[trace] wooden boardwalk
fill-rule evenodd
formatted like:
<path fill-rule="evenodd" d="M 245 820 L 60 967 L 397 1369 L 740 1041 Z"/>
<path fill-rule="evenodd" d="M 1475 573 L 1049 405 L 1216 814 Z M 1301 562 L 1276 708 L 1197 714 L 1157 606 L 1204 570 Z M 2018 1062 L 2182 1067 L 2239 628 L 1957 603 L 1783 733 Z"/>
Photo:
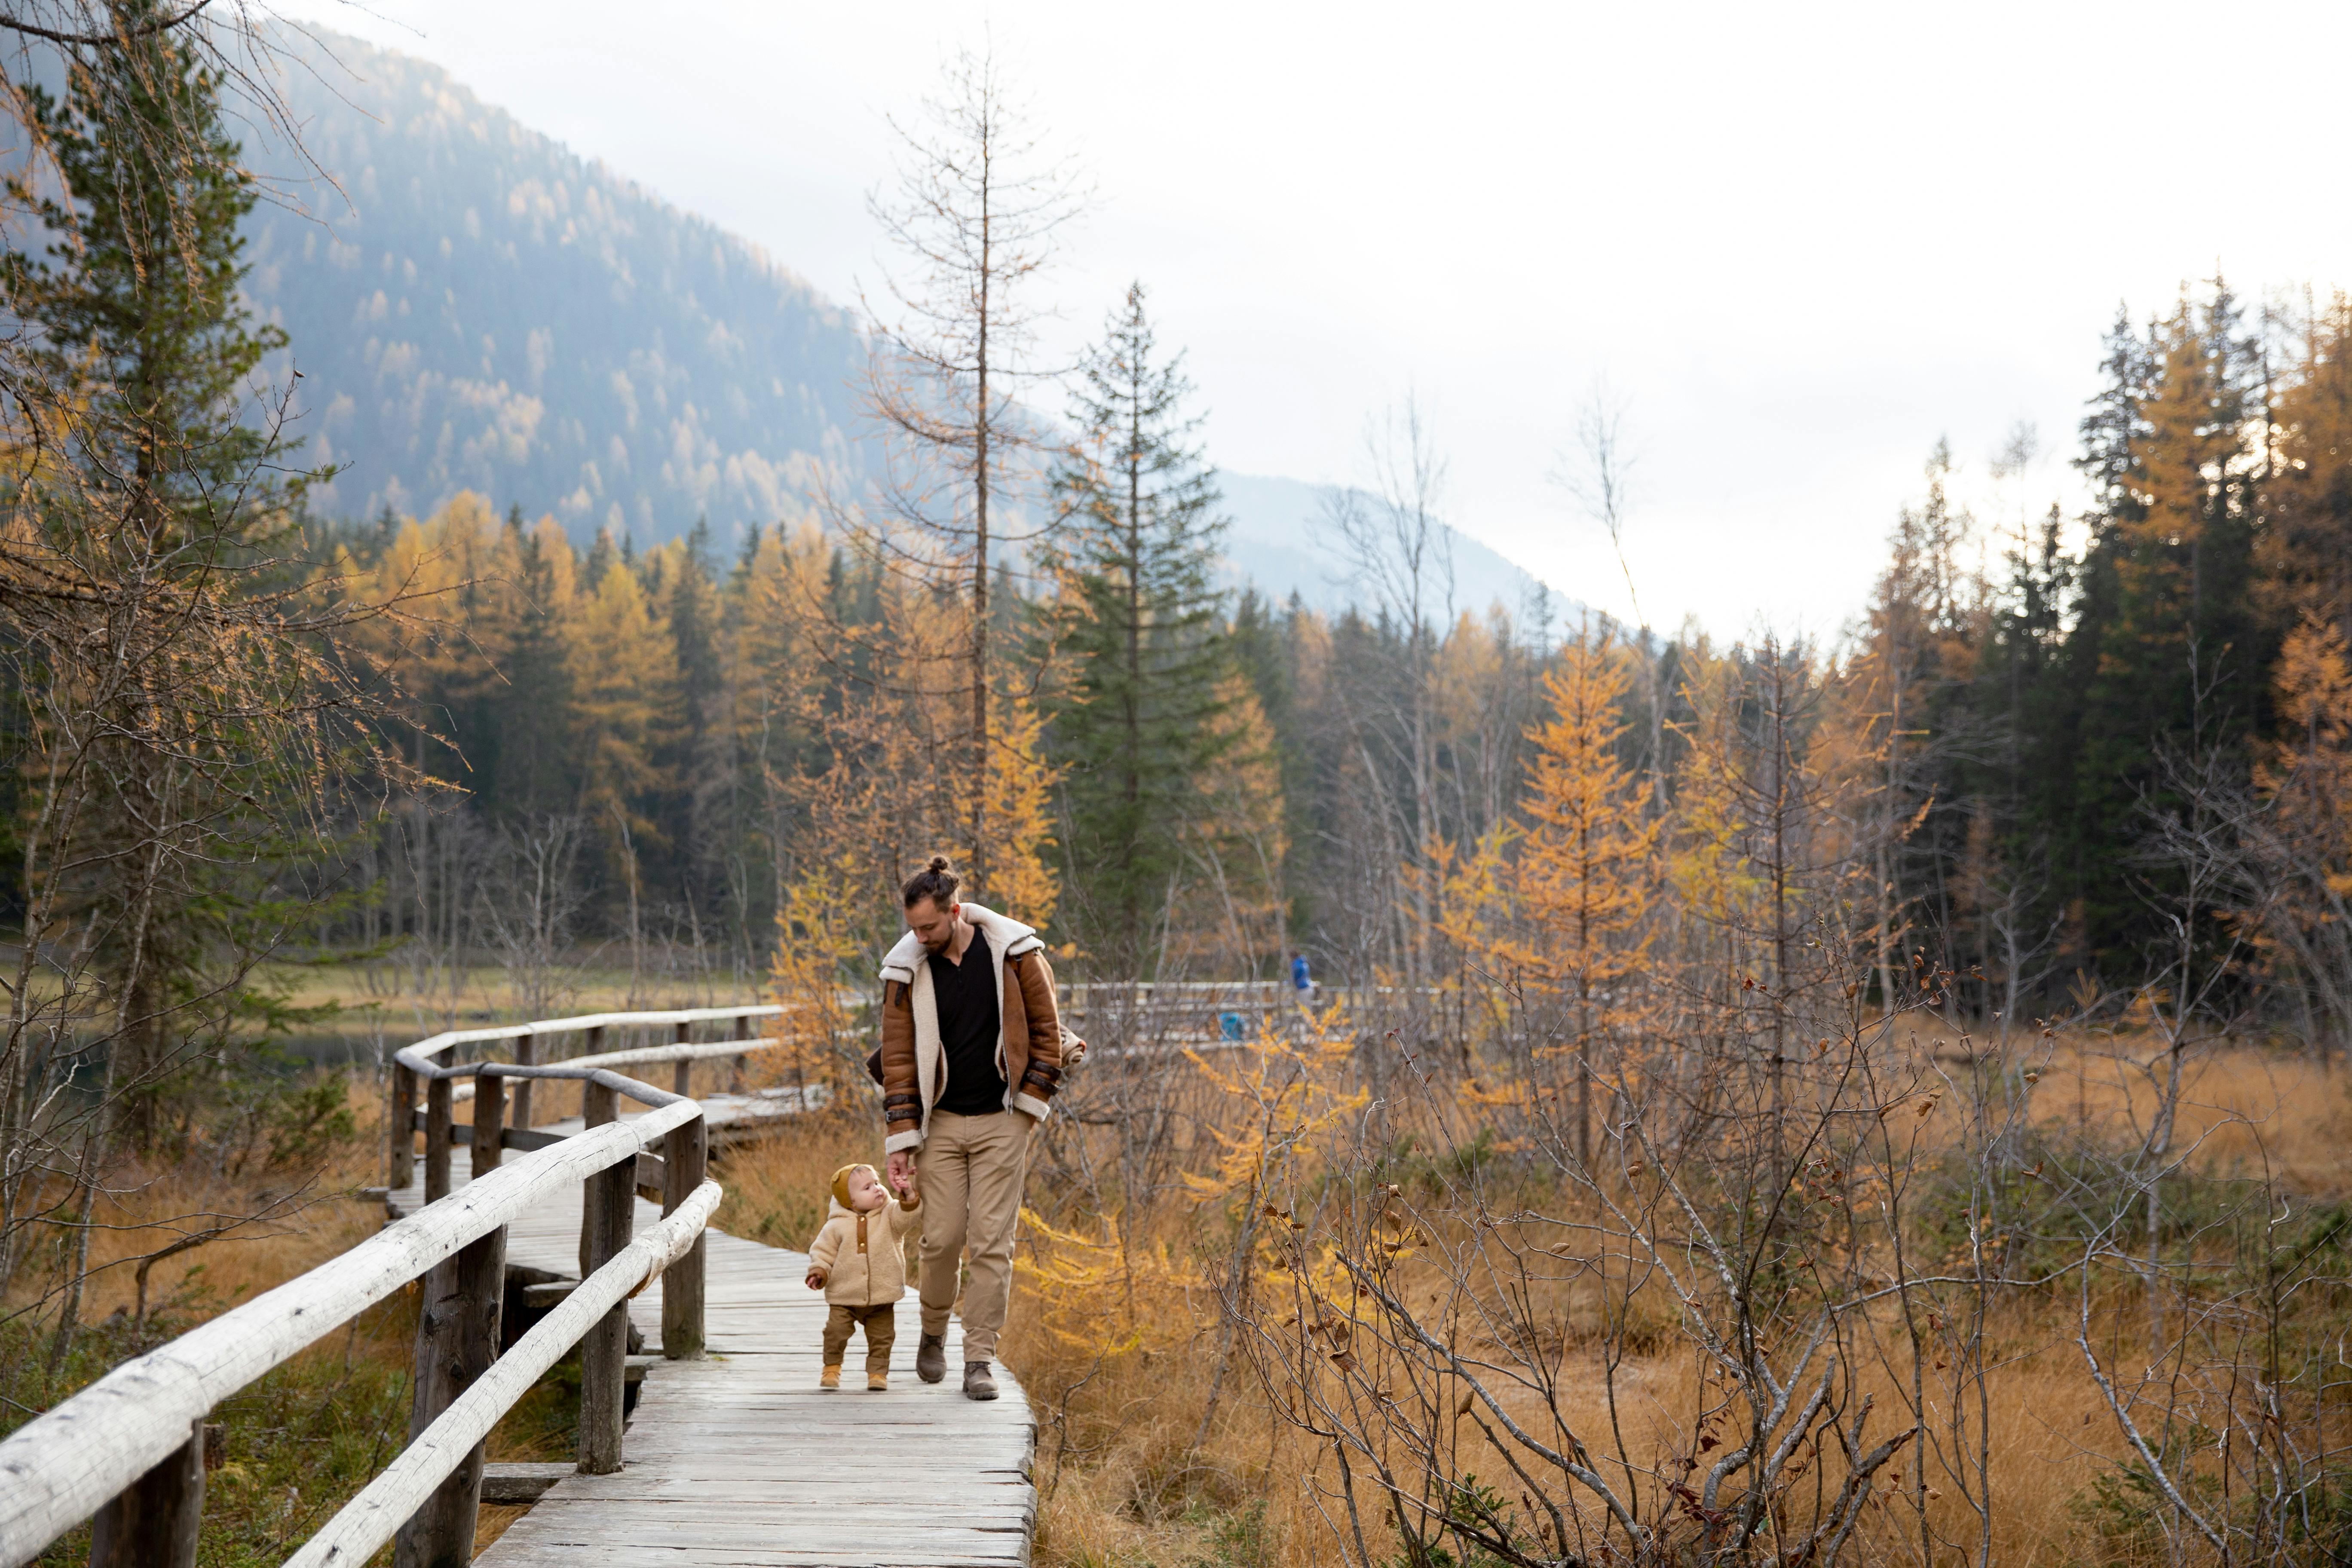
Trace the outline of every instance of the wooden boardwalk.
<path fill-rule="evenodd" d="M 626 1433 L 623 1470 L 611 1476 L 565 1475 L 477 1562 L 493 1568 L 658 1564 L 670 1568 L 885 1568 L 1026 1563 L 1036 1501 L 1029 1473 L 1035 1424 L 1019 1383 L 999 1365 L 1000 1401 L 971 1403 L 960 1393 L 960 1325 L 949 1330 L 949 1382 L 924 1385 L 912 1371 L 920 1326 L 913 1291 L 900 1303 L 890 1391 L 877 1394 L 863 1390 L 863 1340 L 852 1342 L 843 1392 L 818 1389 L 824 1297 L 805 1288 L 806 1255 L 751 1241 L 708 1230 L 707 1360 L 652 1364 Z M 509 1226 L 509 1261 L 572 1275 L 577 1270 L 581 1203 L 577 1185 Z M 658 1282 L 630 1304 L 649 1352 L 658 1348 L 661 1317 Z M 389 1197 L 394 1212 L 404 1215 L 422 1205 L 421 1180 Z M 452 1186 L 466 1181 L 469 1151 L 452 1150 Z M 658 1218 L 656 1205 L 637 1201 L 640 1231 Z M 576 1120 L 546 1130 L 576 1131 Z"/>

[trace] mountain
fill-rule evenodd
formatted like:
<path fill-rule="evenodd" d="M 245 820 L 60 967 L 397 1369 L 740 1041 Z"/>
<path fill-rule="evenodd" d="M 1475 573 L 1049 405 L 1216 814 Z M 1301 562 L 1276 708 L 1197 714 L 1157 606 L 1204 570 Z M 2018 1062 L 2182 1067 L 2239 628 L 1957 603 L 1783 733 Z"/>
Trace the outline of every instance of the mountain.
<path fill-rule="evenodd" d="M 1218 481 L 1231 523 L 1226 541 L 1226 577 L 1236 587 L 1250 582 L 1279 601 L 1294 592 L 1311 607 L 1334 611 L 1361 597 L 1351 590 L 1347 564 L 1326 540 L 1320 521 L 1328 488 L 1294 479 L 1220 472 Z M 1453 575 L 1452 604 L 1456 611 L 1482 612 L 1496 602 L 1517 613 L 1545 584 L 1491 548 L 1458 530 L 1449 529 Z M 1556 615 L 1565 602 L 1555 598 L 1550 608 Z"/>
<path fill-rule="evenodd" d="M 866 353 L 855 320 L 755 246 L 678 208 L 520 123 L 427 62 L 324 31 L 288 42 L 310 68 L 289 71 L 284 85 L 311 156 L 338 184 L 304 193 L 310 215 L 265 202 L 248 220 L 249 295 L 258 313 L 286 329 L 303 392 L 304 460 L 343 466 L 316 503 L 338 516 L 428 511 L 462 489 L 557 518 L 582 544 L 605 525 L 655 544 L 707 520 L 722 548 L 751 526 L 805 517 L 822 468 L 856 476 L 864 465 L 853 383 Z M 1317 542 L 1320 489 L 1287 479 L 1225 475 L 1231 579 L 1328 609 L 1349 600 L 1342 568 Z M 1455 534 L 1456 604 L 1520 605 L 1536 582 L 1486 546 Z M 255 146 L 248 160 L 265 170 L 292 165 L 284 151 Z"/>
<path fill-rule="evenodd" d="M 803 515 L 817 460 L 856 464 L 846 383 L 865 352 L 853 320 L 753 246 L 677 208 L 484 103 L 436 66 L 325 34 L 334 55 L 285 79 L 310 153 L 342 186 L 310 194 L 315 218 L 265 203 L 249 219 L 249 294 L 261 314 L 285 327 L 312 401 L 302 425 L 306 459 L 348 465 L 319 502 L 345 516 L 428 510 L 462 488 L 554 515 L 580 539 L 608 524 L 646 542 L 672 537 L 706 514 L 721 540 L 751 523 Z"/>

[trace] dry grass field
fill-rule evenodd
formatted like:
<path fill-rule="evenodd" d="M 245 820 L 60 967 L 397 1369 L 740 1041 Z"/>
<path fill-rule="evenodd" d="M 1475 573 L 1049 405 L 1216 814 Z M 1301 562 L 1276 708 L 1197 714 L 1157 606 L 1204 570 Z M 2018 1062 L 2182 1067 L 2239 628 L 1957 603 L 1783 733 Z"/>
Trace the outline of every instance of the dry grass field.
<path fill-rule="evenodd" d="M 1101 1568 L 1115 1564 L 1305 1565 L 1339 1560 L 1332 1449 L 1282 1418 L 1238 1356 L 1218 1373 L 1222 1325 L 1213 1282 L 1236 1223 L 1229 1201 L 1162 1196 L 1140 1215 L 1121 1215 L 1125 1245 L 1116 1245 L 1081 1191 L 1055 1188 L 1051 1164 L 1069 1164 L 1077 1132 L 1060 1125 L 1057 1153 L 1033 1174 L 1007 1361 L 1019 1369 L 1039 1407 L 1040 1562 Z M 2076 1345 L 2076 1296 L 2055 1288 L 2012 1293 L 1995 1304 L 1985 1330 L 1989 1365 L 1973 1415 L 1983 1436 L 1993 1517 L 1990 1561 L 2017 1565 L 2139 1561 L 2140 1552 L 2101 1500 L 2131 1458 Z M 2345 1075 L 2252 1046 L 2203 1054 L 2189 1069 L 2179 1139 L 2206 1176 L 2268 1181 L 2299 1205 L 2337 1205 L 2352 1194 L 2352 1099 Z M 822 1215 L 824 1183 L 839 1163 L 879 1157 L 872 1126 L 835 1115 L 729 1161 L 723 1224 L 790 1246 L 803 1243 Z M 1651 1328 L 1616 1373 L 1614 1421 L 1637 1465 L 1659 1463 L 1689 1440 L 1690 1413 L 1702 1403 L 1700 1359 L 1675 1331 L 1672 1302 L 1651 1300 Z M 2147 1043 L 2121 1036 L 2054 1051 L 2039 1070 L 2030 1113 L 2035 1122 L 2125 1135 L 2152 1110 L 2153 1090 L 2130 1069 Z M 1560 1411 L 1580 1432 L 1610 1431 L 1612 1424 L 1601 1344 L 1578 1336 L 1591 1304 L 1560 1289 Z M 1882 1501 L 1865 1511 L 1850 1559 L 1916 1563 L 1922 1554 L 1901 1513 Z M 1906 1356 L 1891 1310 L 1877 1315 L 1888 1354 L 1860 1386 L 1892 1405 Z M 1929 1510 L 1942 1533 L 1965 1538 L 1976 1529 L 1948 1477 L 1928 1475 Z M 2137 1321 L 2137 1294 L 2108 1285 L 2092 1309 L 2097 1321 Z M 1537 1180 L 1511 1194 L 1526 1208 L 1563 1199 Z M 1499 1453 L 1466 1468 L 1509 1479 Z M 1899 1463 L 1885 1479 L 1897 1492 L 1917 1480 Z M 1512 1182 L 1506 1156 L 1492 1179 Z M 1391 1532 L 1385 1551 L 1407 1560 Z"/>
<path fill-rule="evenodd" d="M 1220 1311 L 1216 1288 L 1240 1219 L 1232 1192 L 1166 1186 L 1130 1205 L 1099 1177 L 1112 1134 L 1064 1117 L 1039 1143 L 1006 1355 L 1031 1390 L 1040 1421 L 1038 1561 L 1049 1565 L 1293 1568 L 1340 1559 L 1333 1447 L 1286 1419 Z M 185 1170 L 147 1172 L 121 1184 L 100 1208 L 84 1331 L 68 1362 L 52 1371 L 19 1319 L 0 1384 L 13 1426 L 143 1343 L 299 1273 L 373 1231 L 382 1209 L 351 1193 L 380 1179 L 381 1120 L 373 1088 L 353 1082 L 349 1121 L 312 1170 L 227 1176 Z M 2077 1298 L 2056 1288 L 2005 1294 L 1985 1321 L 1986 1375 L 1966 1391 L 1985 1444 L 1993 1518 L 1990 1561 L 2011 1565 L 2158 1561 L 2129 1522 L 2128 1452 L 2075 1344 Z M 263 1563 L 317 1523 L 397 1448 L 405 1422 L 410 1312 L 395 1300 L 223 1407 L 232 1456 L 211 1492 L 206 1563 Z M 2260 1182 L 2284 1204 L 2322 1209 L 2352 1196 L 2352 1100 L 2346 1075 L 2249 1045 L 2206 1052 L 2189 1065 L 2179 1138 L 2195 1172 L 2215 1182 Z M 1591 1286 L 1555 1282 L 1538 1309 L 1557 1323 L 1558 1408 L 1578 1432 L 1616 1432 L 1637 1470 L 1659 1469 L 1692 1440 L 1692 1414 L 1708 1395 L 1702 1363 L 1661 1291 L 1636 1292 L 1613 1381 Z M 856 1098 L 720 1162 L 722 1227 L 778 1245 L 803 1247 L 822 1219 L 830 1173 L 850 1160 L 879 1161 L 879 1126 Z M 2123 1138 L 2151 1111 L 2153 1091 L 2130 1068 L 2147 1043 L 2118 1035 L 2051 1053 L 2031 1088 L 2034 1125 Z M 1917 1563 L 1922 1553 L 1895 1495 L 1921 1480 L 1900 1463 L 1860 1524 L 1847 1560 Z M 552 1458 L 568 1450 L 572 1393 L 558 1380 L 500 1428 L 497 1458 Z M 1522 1213 L 1565 1212 L 1574 1201 L 1502 1144 L 1475 1156 L 1496 1202 Z M 1894 1405 L 1907 1354 L 1891 1308 L 1874 1317 L 1886 1352 L 1859 1385 Z M 1471 1423 L 1455 1418 L 1447 1437 L 1470 1474 L 1520 1489 Z M 140 1325 L 136 1260 L 225 1215 L 266 1215 L 151 1266 Z M 1927 1476 L 1929 1511 L 1948 1536 L 1976 1529 L 1949 1478 Z M 2138 1297 L 2110 1280 L 2093 1310 L 2128 1341 Z M 1176 1164 L 1207 1172 L 1223 1146 L 1200 1125 L 1181 1138 Z M 1375 1518 L 1369 1542 L 1377 1559 L 1408 1562 L 1394 1530 Z M 485 1521 L 485 1544 L 513 1515 L 497 1510 Z M 2340 1292 L 2312 1310 L 2341 1313 Z"/>

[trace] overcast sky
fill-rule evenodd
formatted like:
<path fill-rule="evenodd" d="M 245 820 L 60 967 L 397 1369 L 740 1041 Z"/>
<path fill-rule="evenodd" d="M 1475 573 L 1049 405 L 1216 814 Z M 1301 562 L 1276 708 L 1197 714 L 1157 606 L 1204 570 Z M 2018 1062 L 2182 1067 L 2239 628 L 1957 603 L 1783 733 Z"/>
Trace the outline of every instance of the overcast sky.
<path fill-rule="evenodd" d="M 1067 340 L 1092 333 L 1131 277 L 1151 288 L 1166 342 L 1189 350 L 1213 459 L 1230 469 L 1330 481 L 1358 478 L 1366 415 L 1415 390 L 1450 457 L 1449 519 L 1578 596 L 1624 614 L 1627 593 L 1603 535 L 1549 479 L 1597 375 L 1631 404 L 1626 427 L 1641 455 L 1626 545 L 1648 618 L 1832 633 L 1861 606 L 1895 509 L 1919 496 L 1927 452 L 1947 436 L 1987 525 L 2076 496 L 2065 459 L 2118 301 L 2143 316 L 2220 266 L 2249 298 L 2352 276 L 2352 205 L 2343 190 L 2341 79 L 2352 6 L 2272 5 L 2226 26 L 2210 5 L 1017 5 L 605 4 L 605 0 L 291 0 L 288 9 L 436 62 L 527 123 L 752 240 L 842 301 L 880 274 L 865 193 L 889 174 L 887 125 L 936 83 L 942 57 L 988 30 L 1029 81 L 1041 129 L 1090 170 L 1100 199 L 1049 285 Z M 2039 427 L 2044 457 L 2021 481 L 1994 485 L 1988 460 L 2021 419 Z"/>

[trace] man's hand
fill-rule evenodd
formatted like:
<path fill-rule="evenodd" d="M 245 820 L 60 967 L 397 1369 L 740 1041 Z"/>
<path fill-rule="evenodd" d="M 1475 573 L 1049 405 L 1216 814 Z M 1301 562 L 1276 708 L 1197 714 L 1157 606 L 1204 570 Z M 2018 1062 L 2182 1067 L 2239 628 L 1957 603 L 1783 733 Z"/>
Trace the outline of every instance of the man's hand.
<path fill-rule="evenodd" d="M 886 1176 L 890 1185 L 902 1197 L 915 1192 L 918 1181 L 917 1167 L 914 1151 L 901 1150 L 888 1153 L 886 1163 Z"/>
<path fill-rule="evenodd" d="M 827 1272 L 822 1268 L 811 1268 L 804 1281 L 808 1289 L 814 1290 L 823 1289 L 826 1281 Z"/>

